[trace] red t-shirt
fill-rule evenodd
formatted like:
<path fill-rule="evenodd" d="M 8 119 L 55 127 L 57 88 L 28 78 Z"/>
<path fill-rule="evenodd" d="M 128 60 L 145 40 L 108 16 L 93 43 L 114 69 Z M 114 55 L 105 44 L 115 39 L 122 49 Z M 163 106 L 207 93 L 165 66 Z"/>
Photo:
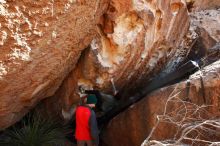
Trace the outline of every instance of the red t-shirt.
<path fill-rule="evenodd" d="M 92 140 L 90 133 L 89 121 L 90 115 L 91 117 L 91 112 L 89 108 L 87 107 L 82 106 L 78 106 L 76 110 L 76 128 L 75 135 L 77 140 Z"/>

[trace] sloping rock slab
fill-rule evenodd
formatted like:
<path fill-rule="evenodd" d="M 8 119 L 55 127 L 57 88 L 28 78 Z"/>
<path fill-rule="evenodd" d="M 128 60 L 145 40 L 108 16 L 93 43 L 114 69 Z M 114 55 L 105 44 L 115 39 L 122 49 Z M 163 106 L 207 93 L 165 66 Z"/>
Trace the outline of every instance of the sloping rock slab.
<path fill-rule="evenodd" d="M 151 139 L 162 140 L 168 139 L 172 139 L 177 132 L 178 136 L 178 128 L 177 124 L 187 122 L 193 122 L 197 120 L 206 119 L 211 119 L 215 118 L 220 117 L 220 76 L 220 60 L 204 68 L 201 72 L 199 71 L 192 75 L 190 77 L 187 81 L 184 81 L 174 85 L 160 89 L 152 93 L 137 103 L 133 105 L 128 109 L 124 112 L 115 117 L 108 125 L 102 136 L 103 145 L 108 146 L 118 145 L 119 146 L 139 146 L 144 140 L 150 134 L 154 127 L 156 128 L 152 135 L 151 134 Z M 213 137 L 207 134 L 206 140 L 214 139 L 214 134 Z M 162 116 L 164 118 L 158 124 L 157 122 Z M 201 79 L 201 73 L 202 75 L 202 82 Z M 167 119 L 171 116 L 170 120 Z"/>

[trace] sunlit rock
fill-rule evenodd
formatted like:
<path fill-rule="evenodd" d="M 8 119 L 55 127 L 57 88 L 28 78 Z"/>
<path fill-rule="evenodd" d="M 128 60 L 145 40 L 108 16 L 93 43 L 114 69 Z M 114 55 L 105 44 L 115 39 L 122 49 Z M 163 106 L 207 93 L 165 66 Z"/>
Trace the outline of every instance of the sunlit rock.
<path fill-rule="evenodd" d="M 170 59 L 160 75 L 161 76 L 163 76 L 175 70 L 180 66 L 186 62 L 190 60 L 196 60 L 205 56 L 208 50 L 209 49 L 213 47 L 217 42 L 220 42 L 220 23 L 219 25 L 220 19 L 220 9 L 209 9 L 211 10 L 206 10 L 196 11 L 190 12 L 189 17 L 190 15 L 190 26 L 189 30 L 181 43 L 177 49 L 174 56 Z"/>
<path fill-rule="evenodd" d="M 17 1 L 13 0 L 8 1 L 0 1 L 0 18 L 1 22 L 0 27 L 0 107 L 0 130 L 11 125 L 17 121 L 39 102 L 41 100 L 54 94 L 64 79 L 74 67 L 83 49 L 90 44 L 96 32 L 95 28 L 97 21 L 102 14 L 106 7 L 106 1 L 102 0 L 98 2 L 94 0 L 60 0 L 56 1 L 42 0 L 38 1 L 22 0 Z"/>
<path fill-rule="evenodd" d="M 187 3 L 190 10 L 194 11 L 198 11 L 202 10 L 211 9 L 220 8 L 220 0 L 186 0 Z"/>

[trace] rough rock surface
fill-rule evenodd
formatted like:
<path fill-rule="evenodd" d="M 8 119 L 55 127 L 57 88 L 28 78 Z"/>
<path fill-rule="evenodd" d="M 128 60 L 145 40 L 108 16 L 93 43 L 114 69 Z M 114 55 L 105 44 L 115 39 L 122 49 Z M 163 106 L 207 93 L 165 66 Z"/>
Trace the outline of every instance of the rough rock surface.
<path fill-rule="evenodd" d="M 199 27 L 200 29 L 204 29 L 208 34 L 211 38 L 217 42 L 219 42 L 220 40 L 220 27 L 219 29 L 220 21 L 220 7 L 219 9 L 205 10 L 200 11 L 198 12 L 194 12 L 190 13 L 192 29 L 197 29 L 194 27 Z M 206 44 L 208 44 L 207 42 Z"/>
<path fill-rule="evenodd" d="M 194 11 L 198 11 L 208 9 L 220 8 L 220 0 L 185 0 L 189 3 L 190 7 L 189 5 L 190 9 L 192 9 Z"/>
<path fill-rule="evenodd" d="M 121 96 L 122 98 L 127 96 L 151 76 L 159 72 L 173 55 L 182 40 L 188 29 L 189 21 L 185 3 L 181 1 L 174 1 L 170 0 L 166 1 L 158 0 L 160 1 L 148 1 L 138 0 L 120 1 L 120 2 L 113 0 L 110 4 L 109 8 L 102 21 L 99 28 L 99 36 L 93 40 L 90 46 L 91 48 L 83 61 L 84 64 L 82 77 L 79 79 L 78 84 L 84 84 L 83 80 L 89 81 L 94 86 L 108 91 L 112 91 L 111 86 L 115 86 L 116 90 L 127 93 Z M 89 74 L 85 71 L 89 70 Z"/>
<path fill-rule="evenodd" d="M 0 108 L 0 130 L 11 125 L 17 121 L 41 100 L 46 97 L 53 95 L 63 80 L 74 67 L 83 49 L 90 44 L 96 32 L 95 26 L 106 7 L 107 1 L 103 0 L 96 1 L 94 0 L 41 0 L 37 1 L 23 0 L 10 0 L 6 1 L 2 0 L 0 3 L 0 19 L 1 23 L 0 28 Z"/>
<path fill-rule="evenodd" d="M 76 94 L 79 85 L 83 85 L 87 88 L 94 88 L 112 94 L 118 91 L 125 94 L 119 96 L 122 98 L 126 98 L 129 93 L 131 93 L 145 81 L 154 74 L 158 73 L 165 65 L 170 58 L 172 58 L 183 38 L 188 30 L 189 24 L 189 19 L 185 2 L 180 0 L 160 0 L 156 1 L 132 0 L 124 0 L 120 1 L 112 0 L 109 5 L 107 12 L 103 15 L 97 28 L 98 34 L 92 41 L 90 45 L 83 53 L 79 61 L 77 66 L 69 75 L 65 80 L 60 88 L 54 96 L 46 102 L 47 107 L 51 104 L 49 100 L 60 101 L 56 106 L 60 112 L 62 108 L 67 109 L 77 100 L 79 100 L 79 95 Z"/>
<path fill-rule="evenodd" d="M 103 142 L 105 146 L 111 146 L 115 145 L 122 146 L 136 146 L 140 145 L 149 134 L 157 122 L 159 115 L 167 115 L 164 120 L 165 121 L 161 120 L 155 130 L 150 139 L 162 140 L 174 138 L 174 136 L 177 132 L 177 125 L 186 122 L 200 120 L 218 118 L 220 117 L 220 94 L 219 90 L 220 86 L 220 60 L 206 67 L 202 71 L 202 76 L 204 85 L 203 89 L 200 78 L 201 72 L 196 72 L 195 74 L 191 75 L 188 81 L 183 81 L 177 84 L 160 89 L 152 93 L 137 103 L 132 106 L 124 112 L 115 117 L 108 125 L 106 130 L 103 134 Z M 209 134 L 205 136 L 206 140 L 211 140 L 215 136 L 219 136 L 216 132 L 211 135 Z M 168 117 L 175 117 L 170 119 L 174 120 L 173 121 L 166 119 Z M 217 137 L 216 141 L 220 141 L 220 137 Z M 188 84 L 190 81 L 190 85 Z M 173 124 L 173 122 L 177 124 Z"/>
<path fill-rule="evenodd" d="M 190 12 L 189 17 L 190 15 L 190 26 L 189 30 L 187 34 L 184 38 L 182 42 L 175 53 L 174 57 L 173 58 L 169 60 L 165 68 L 160 75 L 160 76 L 164 76 L 168 73 L 173 71 L 182 64 L 189 60 L 197 60 L 197 59 L 202 57 L 206 54 L 208 49 L 212 48 L 217 42 L 220 42 L 220 26 L 220 9 L 209 9 L 211 10 L 206 10 L 196 11 Z"/>

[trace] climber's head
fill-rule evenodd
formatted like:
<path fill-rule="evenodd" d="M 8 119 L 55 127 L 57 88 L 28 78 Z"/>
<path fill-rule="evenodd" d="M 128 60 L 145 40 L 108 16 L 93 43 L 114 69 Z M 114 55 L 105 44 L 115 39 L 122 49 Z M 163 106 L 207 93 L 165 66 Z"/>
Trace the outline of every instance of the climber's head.
<path fill-rule="evenodd" d="M 96 96 L 92 94 L 90 94 L 87 96 L 86 103 L 86 104 L 92 108 L 94 108 L 96 106 L 97 100 Z"/>

